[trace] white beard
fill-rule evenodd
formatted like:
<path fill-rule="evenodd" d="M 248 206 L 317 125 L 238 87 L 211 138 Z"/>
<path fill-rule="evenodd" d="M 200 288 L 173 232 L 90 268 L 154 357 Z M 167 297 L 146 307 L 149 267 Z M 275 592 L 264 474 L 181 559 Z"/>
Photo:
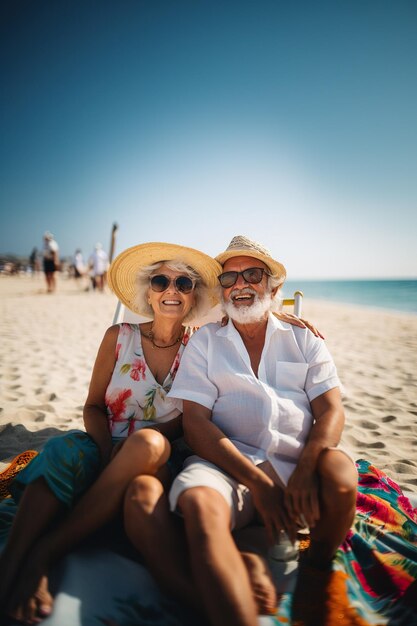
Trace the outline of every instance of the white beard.
<path fill-rule="evenodd" d="M 249 288 L 246 288 L 235 292 L 242 294 L 247 293 L 254 295 L 254 302 L 249 306 L 235 306 L 231 298 L 226 302 L 222 299 L 222 303 L 224 311 L 229 318 L 241 324 L 247 324 L 260 322 L 271 309 L 272 298 L 270 292 L 265 294 L 261 300 L 257 292 Z M 230 298 L 234 295 L 234 291 L 231 291 Z"/>

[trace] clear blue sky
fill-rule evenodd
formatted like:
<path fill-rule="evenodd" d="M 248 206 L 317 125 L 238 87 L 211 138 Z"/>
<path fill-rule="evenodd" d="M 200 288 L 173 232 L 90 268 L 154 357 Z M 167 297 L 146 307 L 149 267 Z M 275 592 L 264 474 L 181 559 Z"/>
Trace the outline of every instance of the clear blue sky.
<path fill-rule="evenodd" d="M 29 254 L 34 246 L 41 247 L 44 230 L 54 232 L 62 255 L 71 255 L 78 246 L 87 257 L 98 240 L 108 249 L 112 222 L 119 224 L 116 252 L 143 241 L 169 241 L 194 246 L 214 255 L 224 249 L 234 234 L 246 234 L 264 243 L 287 267 L 289 278 L 417 277 L 417 3 L 412 0 L 293 1 L 281 0 L 146 0 L 3 0 L 0 17 L 1 77 L 1 107 L 0 198 L 1 206 L 0 253 Z"/>

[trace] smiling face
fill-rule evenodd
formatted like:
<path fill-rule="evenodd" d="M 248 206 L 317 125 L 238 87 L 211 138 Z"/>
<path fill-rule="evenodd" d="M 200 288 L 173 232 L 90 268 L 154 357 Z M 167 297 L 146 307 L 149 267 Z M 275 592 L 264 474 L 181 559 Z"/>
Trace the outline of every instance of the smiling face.
<path fill-rule="evenodd" d="M 256 284 L 250 284 L 246 282 L 242 275 L 239 275 L 235 284 L 231 287 L 222 289 L 222 298 L 225 311 L 231 319 L 241 323 L 251 323 L 262 320 L 270 309 L 271 303 L 271 297 L 276 294 L 276 289 L 271 290 L 268 286 L 268 277 L 265 272 L 261 281 Z M 241 272 L 247 269 L 257 267 L 261 268 L 269 272 L 268 267 L 261 261 L 252 257 L 242 256 L 227 259 L 223 267 L 223 272 L 234 271 Z"/>
<path fill-rule="evenodd" d="M 159 292 L 154 291 L 150 286 L 148 289 L 148 301 L 153 310 L 155 319 L 159 316 L 174 318 L 182 321 L 188 314 L 195 304 L 195 293 L 194 288 L 189 294 L 178 291 L 173 281 L 176 278 L 184 275 L 184 272 L 180 272 L 170 269 L 167 265 L 162 265 L 153 275 L 164 275 L 172 279 L 166 290 Z"/>

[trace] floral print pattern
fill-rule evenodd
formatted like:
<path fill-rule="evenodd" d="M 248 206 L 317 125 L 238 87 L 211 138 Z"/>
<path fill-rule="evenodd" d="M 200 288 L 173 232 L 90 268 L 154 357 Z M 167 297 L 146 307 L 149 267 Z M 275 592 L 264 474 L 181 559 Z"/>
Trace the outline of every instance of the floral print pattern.
<path fill-rule="evenodd" d="M 142 380 L 146 380 L 146 364 L 144 360 L 145 359 L 134 359 L 131 366 L 131 370 L 130 375 L 132 379 L 138 381 Z"/>
<path fill-rule="evenodd" d="M 185 330 L 182 342 L 172 364 L 171 368 L 162 385 L 157 382 L 149 368 L 144 357 L 139 324 L 119 324 L 119 333 L 115 352 L 116 362 L 112 377 L 105 394 L 105 400 L 110 429 L 113 437 L 126 437 L 150 422 L 166 422 L 180 414 L 182 410 L 182 404 L 180 400 L 167 398 L 180 363 L 183 351 L 194 329 L 189 328 Z"/>

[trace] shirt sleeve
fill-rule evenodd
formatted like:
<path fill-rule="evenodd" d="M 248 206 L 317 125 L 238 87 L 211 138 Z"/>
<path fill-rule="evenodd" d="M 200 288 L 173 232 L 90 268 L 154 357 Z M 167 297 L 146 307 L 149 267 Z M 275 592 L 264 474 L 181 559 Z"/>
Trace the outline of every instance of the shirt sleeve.
<path fill-rule="evenodd" d="M 333 388 L 341 386 L 336 367 L 332 357 L 323 339 L 315 337 L 312 333 L 308 332 L 305 335 L 306 340 L 305 349 L 305 355 L 308 366 L 305 389 L 310 402 L 319 396 Z"/>
<path fill-rule="evenodd" d="M 179 368 L 168 396 L 174 398 L 193 401 L 211 410 L 213 407 L 218 397 L 218 390 L 216 386 L 209 378 L 207 357 L 208 351 L 208 332 L 204 332 L 205 329 L 201 329 L 193 334 L 184 350 Z"/>

